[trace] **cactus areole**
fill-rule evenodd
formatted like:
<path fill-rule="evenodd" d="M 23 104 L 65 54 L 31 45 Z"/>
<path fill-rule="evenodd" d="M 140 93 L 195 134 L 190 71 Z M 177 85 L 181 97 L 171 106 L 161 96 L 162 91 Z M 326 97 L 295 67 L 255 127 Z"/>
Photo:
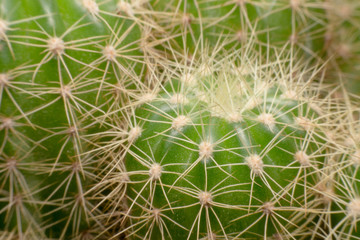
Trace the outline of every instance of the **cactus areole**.
<path fill-rule="evenodd" d="M 296 219 L 305 212 L 311 198 L 309 190 L 304 187 L 304 183 L 316 182 L 316 171 L 307 171 L 316 167 L 324 160 L 319 156 L 324 144 L 319 139 L 314 120 L 317 114 L 311 107 L 295 97 L 290 99 L 277 83 L 270 83 L 266 86 L 259 87 L 242 80 L 215 81 L 209 84 L 198 78 L 198 86 L 187 88 L 175 81 L 171 82 L 156 99 L 138 107 L 133 117 L 136 124 L 129 128 L 129 145 L 125 159 L 126 173 L 129 177 L 127 196 L 127 206 L 125 217 L 128 221 L 128 237 L 136 239 L 203 239 L 232 238 L 261 239 L 265 236 L 274 237 L 286 234 L 286 228 L 292 228 L 301 223 Z M 216 96 L 215 92 L 221 92 L 224 87 L 228 91 L 226 95 Z M 136 138 L 130 134 L 135 125 L 138 129 Z M 202 87 L 211 89 L 213 96 L 202 91 Z M 251 88 L 251 92 L 258 92 L 256 97 L 246 94 Z M 232 110 L 225 106 L 227 101 L 232 102 Z M 179 100 L 174 102 L 174 95 Z"/>

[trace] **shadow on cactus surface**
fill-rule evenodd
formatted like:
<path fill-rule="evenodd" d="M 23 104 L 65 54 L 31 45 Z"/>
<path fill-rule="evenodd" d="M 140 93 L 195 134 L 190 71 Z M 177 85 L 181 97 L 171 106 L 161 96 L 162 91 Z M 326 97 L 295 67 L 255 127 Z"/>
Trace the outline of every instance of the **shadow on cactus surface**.
<path fill-rule="evenodd" d="M 109 1 L 79 0 L 44 1 L 40 0 L 0 0 L 0 239 L 267 239 L 360 239 L 360 145 L 359 98 L 356 94 L 358 58 L 359 5 L 353 1 L 284 0 L 180 1 L 113 0 Z M 352 84 L 353 94 L 348 91 L 347 84 Z"/>

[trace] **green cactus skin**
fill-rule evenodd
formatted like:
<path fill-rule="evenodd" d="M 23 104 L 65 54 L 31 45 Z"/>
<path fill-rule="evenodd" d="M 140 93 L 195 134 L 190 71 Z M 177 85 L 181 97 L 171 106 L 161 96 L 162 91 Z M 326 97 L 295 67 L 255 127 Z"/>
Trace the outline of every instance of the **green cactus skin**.
<path fill-rule="evenodd" d="M 330 90 L 321 84 L 309 84 L 315 77 L 317 71 L 304 68 L 292 62 L 291 55 L 280 56 L 272 61 L 261 60 L 255 52 L 248 52 L 254 46 L 248 46 L 229 55 L 219 56 L 219 51 L 212 51 L 213 55 L 206 57 L 201 55 L 210 51 L 198 50 L 200 54 L 192 59 L 189 66 L 175 65 L 175 69 L 153 69 L 152 88 L 139 89 L 129 95 L 130 105 L 112 114 L 124 118 L 123 122 L 112 124 L 112 130 L 103 133 L 103 145 L 97 150 L 108 159 L 102 179 L 97 188 L 109 196 L 122 195 L 118 198 L 104 197 L 111 221 L 109 228 L 122 225 L 122 229 L 113 238 L 124 235 L 131 239 L 209 239 L 220 238 L 261 239 L 265 238 L 306 239 L 321 237 L 323 232 L 330 230 L 317 222 L 325 211 L 317 184 L 323 179 L 323 170 L 330 157 L 340 155 L 330 134 L 343 118 L 341 113 L 342 103 L 331 97 L 335 90 Z M 210 61 L 206 69 L 202 63 Z M 174 62 L 181 63 L 183 58 Z M 123 199 L 125 189 L 127 197 Z"/>
<path fill-rule="evenodd" d="M 103 230 L 99 221 L 94 216 L 101 213 L 93 209 L 97 202 L 86 193 L 95 180 L 97 171 L 94 157 L 86 153 L 89 145 L 85 135 L 102 130 L 94 119 L 97 113 L 105 114 L 109 106 L 119 104 L 112 97 L 109 86 L 121 81 L 120 76 L 124 73 L 129 76 L 142 71 L 141 62 L 140 41 L 141 37 L 140 26 L 136 17 L 130 18 L 118 9 L 117 0 L 99 4 L 92 0 L 28 1 L 1 0 L 0 5 L 0 165 L 0 231 L 11 232 L 17 239 L 79 239 L 88 238 Z M 104 232 L 103 238 L 109 238 Z"/>
<path fill-rule="evenodd" d="M 190 100 L 188 105 L 171 106 L 167 103 L 149 103 L 149 106 L 135 114 L 138 119 L 146 118 L 148 122 L 143 124 L 141 136 L 129 151 L 129 155 L 125 160 L 126 167 L 130 180 L 128 195 L 129 201 L 129 211 L 135 216 L 140 216 L 142 220 L 148 218 L 148 224 L 143 229 L 151 228 L 150 224 L 155 220 L 160 229 L 163 220 L 163 234 L 156 226 L 152 232 L 145 230 L 151 239 L 157 239 L 169 235 L 174 239 L 196 239 L 214 234 L 218 236 L 230 236 L 246 238 L 282 234 L 294 224 L 292 218 L 299 217 L 308 206 L 302 194 L 309 195 L 308 190 L 298 186 L 303 181 L 308 183 L 315 182 L 317 178 L 311 168 L 316 168 L 323 160 L 315 155 L 320 155 L 321 143 L 306 140 L 306 134 L 296 129 L 300 129 L 293 116 L 305 116 L 314 118 L 307 107 L 299 110 L 298 103 L 286 101 L 281 105 L 278 99 L 267 96 L 265 106 L 242 112 L 244 120 L 239 123 L 232 123 L 225 119 L 211 115 L 196 99 Z M 133 232 L 142 227 L 133 222 L 134 227 Z M 277 112 L 281 118 L 267 112 Z M 267 113 L 258 112 L 265 108 Z M 163 133 L 158 137 L 153 137 L 158 133 Z M 181 133 L 176 132 L 181 127 Z M 142 216 L 145 212 L 150 215 Z M 240 229 L 248 233 L 239 232 Z M 181 109 L 181 114 L 176 110 Z M 183 227 L 177 226 L 172 221 Z M 295 125 L 292 129 L 289 125 Z M 309 154 L 313 155 L 310 160 Z M 291 164 L 292 168 L 287 169 Z M 300 163 L 296 163 L 296 158 Z"/>

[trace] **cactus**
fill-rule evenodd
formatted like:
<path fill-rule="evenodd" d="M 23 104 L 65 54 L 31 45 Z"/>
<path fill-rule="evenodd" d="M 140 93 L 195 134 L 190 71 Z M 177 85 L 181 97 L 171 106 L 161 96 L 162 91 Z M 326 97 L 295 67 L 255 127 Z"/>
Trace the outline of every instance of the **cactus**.
<path fill-rule="evenodd" d="M 359 64 L 359 12 L 360 6 L 358 2 L 350 0 L 342 1 L 336 0 L 332 0 L 327 3 L 327 8 L 326 8 L 328 23 L 326 28 L 325 43 L 326 56 L 330 59 L 329 64 L 329 78 L 339 78 L 339 74 L 341 75 L 350 92 L 354 93 L 358 95 L 360 94 Z"/>
<path fill-rule="evenodd" d="M 222 0 L 212 1 L 173 0 L 169 2 L 156 1 L 151 4 L 153 8 L 163 13 L 155 15 L 159 23 L 169 32 L 173 35 L 179 45 L 189 47 L 192 53 L 195 47 L 190 44 L 194 39 L 198 39 L 200 36 L 206 38 L 212 45 L 216 45 L 220 39 L 228 43 L 224 46 L 226 49 L 236 48 L 248 41 L 254 41 L 249 37 L 256 38 L 254 39 L 264 46 L 264 51 L 270 50 L 266 45 L 276 46 L 281 48 L 286 45 L 295 52 L 301 52 L 309 57 L 319 59 L 324 50 L 327 17 L 326 12 L 327 6 L 324 0 L 303 1 L 301 0 L 279 0 L 273 1 L 251 0 L 240 0 L 226 1 Z M 186 32 L 186 36 L 178 33 Z M 174 12 L 170 16 L 169 12 Z"/>
<path fill-rule="evenodd" d="M 330 212 L 329 215 L 324 214 L 319 222 L 324 222 L 324 225 L 328 226 L 329 231 L 322 236 L 326 239 L 359 239 L 360 235 L 360 210 L 359 206 L 360 200 L 360 177 L 359 166 L 360 154 L 358 141 L 359 139 L 359 119 L 358 121 L 359 108 L 355 108 L 349 112 L 347 117 L 349 118 L 348 124 L 340 126 L 338 136 L 346 136 L 340 138 L 338 142 L 342 144 L 338 151 L 341 152 L 341 158 L 337 160 L 330 158 L 323 172 L 324 175 L 318 185 L 323 195 L 325 206 L 325 212 Z"/>
<path fill-rule="evenodd" d="M 98 211 L 92 211 L 96 201 L 85 193 L 96 179 L 96 159 L 87 153 L 89 140 L 84 135 L 101 130 L 101 126 L 92 120 L 96 114 L 105 113 L 108 106 L 116 102 L 114 98 L 109 97 L 109 84 L 119 82 L 124 72 L 129 75 L 142 71 L 140 45 L 141 33 L 136 18 L 129 18 L 119 11 L 115 1 L 99 4 L 92 0 L 74 1 L 5 1 L 0 1 L 0 37 L 1 41 L 0 64 L 0 159 L 1 170 L 0 177 L 0 231 L 9 232 L 19 239 L 44 239 L 48 238 L 69 239 L 89 238 L 93 233 L 102 231 L 101 225 L 95 217 Z"/>
<path fill-rule="evenodd" d="M 324 225 L 322 215 L 331 216 L 325 211 L 324 195 L 318 184 L 327 176 L 326 170 L 331 159 L 337 159 L 343 156 L 331 134 L 339 123 L 346 123 L 342 110 L 346 105 L 332 96 L 335 91 L 316 81 L 318 70 L 293 62 L 292 54 L 279 53 L 278 58 L 263 58 L 254 50 L 256 46 L 249 44 L 232 53 L 214 50 L 212 55 L 206 56 L 206 49 L 202 49 L 189 61 L 186 55 L 174 63 L 188 63 L 153 70 L 152 88 L 146 87 L 129 93 L 129 104 L 113 114 L 124 119 L 111 124 L 112 129 L 96 136 L 102 139 L 98 151 L 106 166 L 95 192 L 101 192 L 104 206 L 110 210 L 106 216 L 109 221 L 108 229 L 121 225 L 122 229 L 112 237 L 125 236 L 131 239 L 258 239 L 266 238 L 305 239 L 319 237 L 325 232 L 330 234 L 329 226 Z M 162 66 L 170 65 L 158 63 Z"/>
<path fill-rule="evenodd" d="M 304 56 L 317 62 L 321 61 L 327 64 L 326 71 L 328 81 L 337 82 L 341 72 L 343 81 L 351 92 L 359 94 L 358 64 L 359 58 L 359 4 L 352 0 L 278 0 L 274 1 L 256 0 L 240 0 L 226 1 L 222 0 L 212 1 L 174 0 L 168 2 L 155 0 L 152 4 L 153 8 L 164 13 L 154 16 L 163 27 L 174 36 L 180 46 L 185 46 L 184 41 L 190 49 L 190 56 L 196 47 L 189 45 L 193 40 L 202 36 L 214 45 L 218 43 L 219 38 L 227 42 L 225 48 L 230 49 L 239 47 L 247 41 L 253 41 L 250 36 L 264 46 L 264 52 L 269 50 L 268 45 L 281 48 L 286 45 L 299 56 Z M 185 37 L 178 32 L 186 32 Z"/>
<path fill-rule="evenodd" d="M 323 85 L 326 67 L 317 61 L 325 50 L 330 57 L 337 48 L 327 42 L 328 29 L 337 29 L 335 1 L 279 1 L 268 2 L 260 0 L 230 1 L 126 1 L 64 0 L 58 1 L 24 0 L 20 1 L 0 0 L 0 239 L 72 239 L 161 238 L 184 239 L 245 238 L 292 239 L 341 238 L 358 239 L 358 215 L 359 179 L 357 164 L 358 148 L 357 142 L 358 120 L 351 115 L 359 108 L 342 86 Z M 340 72 L 349 67 L 344 58 L 329 61 L 335 68 L 334 79 L 347 78 Z M 340 23 L 347 32 L 356 26 L 356 13 L 349 20 Z M 352 136 L 355 142 L 349 144 L 343 136 Z M 311 60 L 303 61 L 304 55 L 310 56 Z M 343 99 L 334 98 L 340 91 Z M 349 61 L 357 59 L 353 54 Z"/>

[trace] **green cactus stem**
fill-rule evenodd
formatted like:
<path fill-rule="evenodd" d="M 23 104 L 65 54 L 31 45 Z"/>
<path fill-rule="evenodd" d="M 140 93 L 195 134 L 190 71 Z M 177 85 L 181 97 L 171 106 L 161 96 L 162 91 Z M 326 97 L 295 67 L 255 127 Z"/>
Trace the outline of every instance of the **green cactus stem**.
<path fill-rule="evenodd" d="M 339 120 L 341 113 L 333 110 L 342 105 L 331 97 L 323 84 L 311 84 L 307 81 L 314 81 L 317 69 L 305 69 L 287 58 L 263 63 L 255 53 L 245 55 L 249 48 L 241 48 L 241 50 L 221 58 L 215 49 L 210 57 L 199 56 L 200 61 L 193 59 L 189 66 L 176 65 L 175 69 L 162 69 L 152 81 L 159 81 L 152 90 L 144 89 L 132 95 L 129 106 L 113 113 L 123 116 L 125 123 L 112 125 L 114 130 L 102 133 L 106 140 L 98 151 L 111 159 L 98 190 L 103 189 L 108 208 L 112 209 L 108 219 L 118 217 L 109 226 L 121 225 L 124 229 L 112 237 L 124 235 L 131 239 L 205 239 L 230 238 L 257 239 L 283 237 L 304 239 L 311 236 L 317 236 L 322 227 L 316 227 L 316 220 L 323 209 L 317 198 L 318 192 L 314 189 L 319 180 L 329 154 L 334 151 L 329 133 Z M 126 191 L 125 200 L 107 198 Z M 208 61 L 208 67 L 204 68 L 203 63 Z M 120 135 L 114 139 L 116 130 Z M 203 53 L 208 51 L 198 50 Z"/>
<path fill-rule="evenodd" d="M 96 178 L 95 158 L 87 154 L 88 140 L 84 135 L 101 130 L 101 126 L 92 120 L 96 114 L 105 114 L 106 108 L 112 104 L 119 104 L 107 87 L 109 83 L 121 82 L 123 76 L 138 75 L 143 69 L 141 55 L 141 24 L 136 16 L 130 17 L 118 9 L 117 1 L 108 1 L 102 4 L 92 0 L 66 1 L 15 1 L 5 0 L 0 2 L 0 193 L 0 231 L 10 232 L 19 239 L 72 239 L 79 238 L 85 233 L 92 236 L 92 232 L 102 232 L 101 223 L 94 217 L 99 211 L 92 211 L 96 202 L 91 196 L 85 194 Z"/>

